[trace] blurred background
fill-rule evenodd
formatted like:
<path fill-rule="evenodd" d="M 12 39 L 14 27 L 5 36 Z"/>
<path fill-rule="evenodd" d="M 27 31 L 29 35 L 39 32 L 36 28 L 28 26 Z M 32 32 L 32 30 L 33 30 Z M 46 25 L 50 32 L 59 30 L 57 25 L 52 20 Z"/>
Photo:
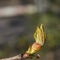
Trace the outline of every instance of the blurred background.
<path fill-rule="evenodd" d="M 29 60 L 60 60 L 60 0 L 0 0 L 0 58 L 4 58 L 14 56 L 21 53 L 22 54 L 27 50 L 28 46 L 32 44 L 34 41 L 33 35 L 36 29 L 36 27 L 42 23 L 44 24 L 46 33 L 47 35 L 46 43 L 45 44 L 39 52 L 36 53 L 39 53 L 41 56 L 41 58 L 39 59 L 34 58 L 34 57 L 31 59 Z"/>

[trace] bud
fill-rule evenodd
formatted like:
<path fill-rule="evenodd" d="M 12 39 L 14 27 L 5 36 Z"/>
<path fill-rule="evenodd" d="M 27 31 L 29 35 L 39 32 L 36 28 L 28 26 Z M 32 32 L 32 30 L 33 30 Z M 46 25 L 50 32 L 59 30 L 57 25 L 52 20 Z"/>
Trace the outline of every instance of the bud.
<path fill-rule="evenodd" d="M 33 54 L 40 50 L 43 45 L 44 45 L 46 37 L 46 35 L 44 31 L 44 27 L 42 23 L 41 25 L 37 27 L 36 32 L 34 34 L 35 42 L 30 46 L 29 47 L 27 51 L 25 52 L 29 54 L 25 54 L 25 56 L 30 56 L 28 55 Z"/>
<path fill-rule="evenodd" d="M 28 50 L 27 49 L 26 53 L 33 54 L 38 51 L 40 50 L 41 46 L 39 43 L 34 42 L 32 45 L 33 46 L 30 46 Z"/>

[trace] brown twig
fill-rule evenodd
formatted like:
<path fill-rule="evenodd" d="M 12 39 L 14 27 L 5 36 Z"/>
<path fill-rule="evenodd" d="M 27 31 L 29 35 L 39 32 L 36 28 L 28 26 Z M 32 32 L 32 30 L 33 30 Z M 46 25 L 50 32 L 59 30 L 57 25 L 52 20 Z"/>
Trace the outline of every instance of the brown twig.
<path fill-rule="evenodd" d="M 31 57 L 32 56 L 26 57 L 22 56 L 22 54 L 20 54 L 12 57 L 0 59 L 1 60 L 21 60 L 30 59 Z M 41 57 L 40 56 L 39 54 L 33 56 L 37 58 L 37 59 Z"/>
<path fill-rule="evenodd" d="M 1 60 L 22 60 L 22 57 L 20 53 L 19 55 L 7 58 L 0 59 Z"/>

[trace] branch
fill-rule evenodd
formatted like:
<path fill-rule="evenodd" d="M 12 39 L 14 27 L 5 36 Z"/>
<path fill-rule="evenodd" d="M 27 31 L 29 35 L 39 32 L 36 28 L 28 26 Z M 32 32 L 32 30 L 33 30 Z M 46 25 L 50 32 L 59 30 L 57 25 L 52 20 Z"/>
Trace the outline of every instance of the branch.
<path fill-rule="evenodd" d="M 20 53 L 19 55 L 12 57 L 1 59 L 0 60 L 22 60 L 22 57 Z"/>
<path fill-rule="evenodd" d="M 20 6 L 11 6 L 0 8 L 0 17 L 10 17 L 20 15 L 29 14 L 33 14 L 37 12 L 37 10 L 36 5 L 24 5 L 26 6 L 22 5 L 18 5 Z"/>
<path fill-rule="evenodd" d="M 23 55 L 22 57 L 22 54 L 20 54 L 12 57 L 0 59 L 1 60 L 22 60 L 29 59 L 27 60 L 31 59 L 31 56 L 28 57 Z M 40 57 L 40 55 L 38 54 L 33 56 L 34 58 L 35 56 L 38 60 Z"/>

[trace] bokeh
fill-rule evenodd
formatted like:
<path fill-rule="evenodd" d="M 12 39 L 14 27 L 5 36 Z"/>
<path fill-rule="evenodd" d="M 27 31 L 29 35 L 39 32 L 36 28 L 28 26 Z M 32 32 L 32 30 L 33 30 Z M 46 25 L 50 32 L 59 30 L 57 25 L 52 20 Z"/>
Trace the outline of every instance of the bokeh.
<path fill-rule="evenodd" d="M 36 59 L 34 56 L 32 59 L 29 60 L 60 60 L 60 0 L 0 0 L 0 58 L 2 58 L 11 57 L 21 53 L 22 54 L 27 50 L 28 46 L 32 44 L 34 42 L 34 38 L 33 35 L 36 29 L 36 27 L 40 25 L 41 23 L 44 24 L 45 28 L 45 33 L 46 31 L 47 36 L 45 44 L 40 51 L 35 54 L 39 54 L 41 55 L 40 59 Z"/>

